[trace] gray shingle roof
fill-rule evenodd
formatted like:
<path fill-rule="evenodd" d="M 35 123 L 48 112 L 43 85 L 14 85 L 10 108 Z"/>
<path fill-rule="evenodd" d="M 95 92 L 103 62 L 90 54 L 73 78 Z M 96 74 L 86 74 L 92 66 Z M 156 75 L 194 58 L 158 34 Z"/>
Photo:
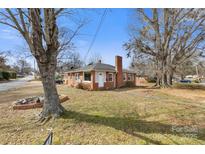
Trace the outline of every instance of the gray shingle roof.
<path fill-rule="evenodd" d="M 75 69 L 67 72 L 73 72 L 88 71 L 96 70 L 101 71 L 110 71 L 115 72 L 115 67 L 111 65 L 102 63 L 92 63 L 94 64 L 87 65 L 78 69 Z"/>
<path fill-rule="evenodd" d="M 101 63 L 92 63 L 94 64 L 87 65 L 78 69 L 74 69 L 70 71 L 67 72 L 78 72 L 85 71 L 83 72 L 88 71 L 94 71 L 92 70 L 99 71 L 105 71 L 116 72 L 115 67 L 115 66 L 107 64 Z M 135 72 L 131 70 L 123 69 L 123 72 L 130 73 L 135 73 Z"/>
<path fill-rule="evenodd" d="M 123 72 L 126 73 L 137 73 L 133 70 L 123 69 Z"/>

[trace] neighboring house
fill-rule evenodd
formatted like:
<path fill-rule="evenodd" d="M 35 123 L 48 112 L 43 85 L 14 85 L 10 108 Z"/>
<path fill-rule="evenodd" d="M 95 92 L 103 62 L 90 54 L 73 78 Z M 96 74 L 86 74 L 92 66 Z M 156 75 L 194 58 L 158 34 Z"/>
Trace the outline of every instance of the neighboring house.
<path fill-rule="evenodd" d="M 65 84 L 66 84 L 72 87 L 79 87 L 83 89 L 93 90 L 104 89 L 110 89 L 119 88 L 124 86 L 128 86 L 135 85 L 135 76 L 136 76 L 135 72 L 128 70 L 123 69 L 122 66 L 122 57 L 116 55 L 115 60 L 115 66 L 114 66 L 107 64 L 101 63 L 101 60 L 97 63 L 90 64 L 84 67 L 77 69 L 71 71 L 65 72 L 64 77 Z"/>

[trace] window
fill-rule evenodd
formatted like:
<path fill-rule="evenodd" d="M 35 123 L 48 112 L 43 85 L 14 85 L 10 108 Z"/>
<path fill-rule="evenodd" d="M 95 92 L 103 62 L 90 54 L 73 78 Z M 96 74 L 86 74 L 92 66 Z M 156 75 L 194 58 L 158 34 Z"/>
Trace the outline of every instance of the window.
<path fill-rule="evenodd" d="M 123 81 L 126 81 L 127 80 L 126 73 L 123 73 Z"/>
<path fill-rule="evenodd" d="M 80 80 L 80 78 L 79 73 L 76 73 L 75 76 L 75 80 Z"/>
<path fill-rule="evenodd" d="M 84 72 L 84 81 L 91 81 L 91 73 L 89 72 Z"/>
<path fill-rule="evenodd" d="M 113 73 L 109 73 L 108 76 L 108 77 L 107 81 L 112 82 L 113 80 Z"/>
<path fill-rule="evenodd" d="M 131 81 L 132 79 L 132 74 L 128 74 L 128 81 Z"/>

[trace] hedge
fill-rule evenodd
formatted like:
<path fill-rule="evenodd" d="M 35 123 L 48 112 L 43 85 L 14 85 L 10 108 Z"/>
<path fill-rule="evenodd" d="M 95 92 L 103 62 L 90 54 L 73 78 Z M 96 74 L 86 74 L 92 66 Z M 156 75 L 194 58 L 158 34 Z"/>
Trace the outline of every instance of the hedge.
<path fill-rule="evenodd" d="M 3 78 L 3 74 L 0 70 L 0 80 L 4 79 Z"/>
<path fill-rule="evenodd" d="M 78 83 L 75 87 L 79 89 L 90 90 L 91 90 L 91 85 L 90 84 L 82 83 Z"/>
<path fill-rule="evenodd" d="M 15 79 L 16 77 L 16 73 L 15 72 L 7 71 L 0 71 L 0 80 L 9 80 L 11 77 L 11 79 Z"/>
<path fill-rule="evenodd" d="M 205 90 L 205 85 L 203 85 L 196 83 L 175 83 L 173 87 L 179 89 L 192 89 L 192 90 L 196 89 L 200 89 Z"/>
<path fill-rule="evenodd" d="M 135 87 L 135 83 L 132 81 L 126 81 L 124 86 L 122 87 Z"/>

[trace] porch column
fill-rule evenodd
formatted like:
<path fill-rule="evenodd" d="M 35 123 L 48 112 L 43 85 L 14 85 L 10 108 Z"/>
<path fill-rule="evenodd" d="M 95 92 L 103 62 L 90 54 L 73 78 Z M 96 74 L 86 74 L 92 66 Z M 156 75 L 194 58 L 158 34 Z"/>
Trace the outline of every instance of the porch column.
<path fill-rule="evenodd" d="M 96 87 L 95 84 L 96 86 L 95 81 L 95 71 L 91 71 L 91 89 L 94 90 L 96 89 Z"/>

